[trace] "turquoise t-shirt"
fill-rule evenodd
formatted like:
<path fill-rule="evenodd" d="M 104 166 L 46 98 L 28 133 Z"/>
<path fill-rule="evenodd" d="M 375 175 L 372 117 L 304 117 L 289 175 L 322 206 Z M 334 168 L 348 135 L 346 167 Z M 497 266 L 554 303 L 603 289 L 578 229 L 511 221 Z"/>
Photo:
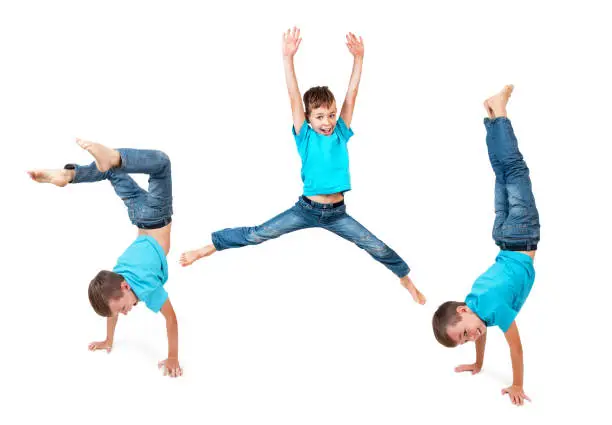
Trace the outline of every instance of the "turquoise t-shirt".
<path fill-rule="evenodd" d="M 315 132 L 305 120 L 297 136 L 294 126 L 292 130 L 302 162 L 301 177 L 304 184 L 303 195 L 308 196 L 330 194 L 351 190 L 350 184 L 349 161 L 347 143 L 354 132 L 345 125 L 344 121 L 340 116 L 332 134 L 327 136 Z"/>
<path fill-rule="evenodd" d="M 153 237 L 146 235 L 141 235 L 131 244 L 118 260 L 113 272 L 120 274 L 124 278 L 138 298 L 139 300 L 143 301 L 150 310 L 158 312 L 167 299 L 168 295 L 163 286 L 166 282 L 168 278 L 168 266 L 164 250 Z"/>
<path fill-rule="evenodd" d="M 496 263 L 492 266 L 475 281 L 470 292 L 465 299 L 467 306 L 483 320 L 487 326 L 498 326 L 505 333 L 517 316 L 531 290 L 535 277 L 535 271 L 532 258 L 524 253 L 501 250 L 496 259 Z"/>

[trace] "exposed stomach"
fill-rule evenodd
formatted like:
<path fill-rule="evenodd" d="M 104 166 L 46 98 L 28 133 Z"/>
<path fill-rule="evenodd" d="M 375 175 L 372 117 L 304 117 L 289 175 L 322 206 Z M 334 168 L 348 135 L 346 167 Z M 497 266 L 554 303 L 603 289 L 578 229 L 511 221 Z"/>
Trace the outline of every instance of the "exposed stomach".
<path fill-rule="evenodd" d="M 336 194 L 317 195 L 307 196 L 307 198 L 313 201 L 318 203 L 327 204 L 334 203 L 342 201 L 344 197 L 342 193 L 334 193 Z"/>
<path fill-rule="evenodd" d="M 164 251 L 167 257 L 170 250 L 170 239 L 171 229 L 172 223 L 170 223 L 162 228 L 154 229 L 138 229 L 138 235 L 147 235 L 153 237 L 160 245 Z"/>
<path fill-rule="evenodd" d="M 534 260 L 536 251 L 532 250 L 534 251 L 518 251 L 525 254 L 529 256 Z"/>

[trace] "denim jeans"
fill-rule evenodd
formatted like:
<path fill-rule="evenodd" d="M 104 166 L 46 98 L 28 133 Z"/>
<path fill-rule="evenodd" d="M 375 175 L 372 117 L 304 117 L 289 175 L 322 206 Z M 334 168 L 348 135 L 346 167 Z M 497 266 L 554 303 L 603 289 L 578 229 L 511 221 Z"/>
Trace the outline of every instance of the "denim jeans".
<path fill-rule="evenodd" d="M 87 166 L 75 165 L 75 176 L 71 183 L 88 183 L 109 180 L 118 196 L 122 199 L 128 210 L 128 214 L 132 223 L 141 229 L 152 229 L 164 227 L 171 222 L 172 211 L 172 193 L 171 164 L 167 155 L 161 151 L 132 149 L 117 149 L 121 156 L 121 163 L 119 167 L 113 168 L 103 173 L 98 170 L 94 162 Z M 149 184 L 148 191 L 143 190 L 128 174 L 149 174 Z"/>
<path fill-rule="evenodd" d="M 539 216 L 534 197 L 528 168 L 519 150 L 517 141 L 510 120 L 504 117 L 500 117 L 493 119 L 485 118 L 484 122 L 487 132 L 486 140 L 490 161 L 496 176 L 495 189 L 495 219 L 492 235 L 495 242 L 502 250 L 525 251 L 536 250 L 540 237 L 540 229 Z"/>
<path fill-rule="evenodd" d="M 406 276 L 410 270 L 407 264 L 396 253 L 358 222 L 346 213 L 346 207 L 343 202 L 335 204 L 323 204 L 301 197 L 293 207 L 261 225 L 253 227 L 243 227 L 223 229 L 212 234 L 212 241 L 215 247 L 219 251 L 226 249 L 259 244 L 263 242 L 297 230 L 319 227 L 328 230 L 353 243 L 366 251 L 376 260 L 384 265 L 400 278 Z"/>

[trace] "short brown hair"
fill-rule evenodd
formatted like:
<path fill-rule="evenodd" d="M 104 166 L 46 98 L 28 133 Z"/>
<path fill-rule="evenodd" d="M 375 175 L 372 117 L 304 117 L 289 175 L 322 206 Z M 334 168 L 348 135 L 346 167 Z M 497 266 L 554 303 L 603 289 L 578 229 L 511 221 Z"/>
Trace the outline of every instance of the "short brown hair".
<path fill-rule="evenodd" d="M 447 332 L 447 328 L 456 324 L 462 320 L 462 319 L 457 310 L 458 307 L 467 305 L 465 302 L 447 301 L 439 306 L 432 319 L 432 323 L 434 335 L 437 341 L 446 347 L 452 348 L 457 346 L 457 343 L 451 339 Z"/>
<path fill-rule="evenodd" d="M 318 108 L 322 106 L 330 107 L 335 101 L 334 96 L 327 86 L 317 86 L 311 88 L 304 93 L 303 97 L 305 108 L 305 115 L 307 120 L 310 121 L 309 117 L 313 109 Z"/>
<path fill-rule="evenodd" d="M 103 270 L 98 273 L 90 283 L 88 291 L 89 299 L 92 306 L 96 313 L 104 317 L 108 317 L 113 316 L 109 306 L 109 300 L 121 297 L 121 283 L 125 280 L 122 276 L 114 272 Z"/>

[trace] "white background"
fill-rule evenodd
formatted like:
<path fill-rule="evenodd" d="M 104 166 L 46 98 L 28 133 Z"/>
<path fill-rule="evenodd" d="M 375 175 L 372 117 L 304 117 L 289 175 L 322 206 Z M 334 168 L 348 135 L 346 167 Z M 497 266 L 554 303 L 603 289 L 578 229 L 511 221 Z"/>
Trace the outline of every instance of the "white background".
<path fill-rule="evenodd" d="M 609 397 L 610 275 L 610 24 L 602 5 L 583 1 L 578 9 L 561 2 L 412 2 L 292 1 L 281 2 L 59 2 L 5 1 L 0 8 L 0 138 L 2 149 L 2 313 L 0 422 L 7 424 L 57 420 L 94 424 L 112 422 L 238 424 L 400 424 L 452 420 L 457 423 L 532 423 L 563 418 L 596 421 Z M 425 307 L 415 305 L 396 277 L 362 251 L 322 229 L 298 232 L 259 246 L 219 253 L 184 270 L 177 264 L 180 252 L 209 243 L 210 232 L 225 227 L 259 224 L 294 204 L 301 192 L 300 163 L 290 130 L 292 124 L 281 59 L 281 33 L 291 25 L 301 26 L 303 41 L 295 60 L 300 89 L 327 84 L 342 101 L 353 63 L 343 39 L 348 30 L 364 36 L 366 49 L 362 81 L 352 125 L 356 135 L 350 142 L 352 189 L 347 195 L 348 212 L 404 257 L 412 269 L 411 277 L 429 299 Z M 518 318 L 525 356 L 525 390 L 534 402 L 518 410 L 500 393 L 513 379 L 507 344 L 498 328 L 490 329 L 484 371 L 475 377 L 453 373 L 455 365 L 474 361 L 473 344 L 452 350 L 441 347 L 432 336 L 431 316 L 441 301 L 464 298 L 475 278 L 493 263 L 497 250 L 491 238 L 494 178 L 486 153 L 482 101 L 509 82 L 516 86 L 508 111 L 531 174 L 543 229 L 536 261 L 537 278 L 531 295 Z M 119 321 L 113 353 L 87 352 L 87 343 L 105 338 L 105 321 L 95 315 L 87 300 L 87 284 L 99 269 L 108 269 L 136 236 L 123 206 L 107 182 L 61 188 L 31 183 L 24 171 L 34 168 L 61 168 L 66 162 L 90 163 L 90 157 L 73 143 L 76 136 L 118 147 L 163 149 L 172 158 L 175 207 L 169 281 L 166 286 L 179 317 L 181 379 L 162 377 L 155 365 L 167 355 L 164 319 L 141 306 Z"/>

